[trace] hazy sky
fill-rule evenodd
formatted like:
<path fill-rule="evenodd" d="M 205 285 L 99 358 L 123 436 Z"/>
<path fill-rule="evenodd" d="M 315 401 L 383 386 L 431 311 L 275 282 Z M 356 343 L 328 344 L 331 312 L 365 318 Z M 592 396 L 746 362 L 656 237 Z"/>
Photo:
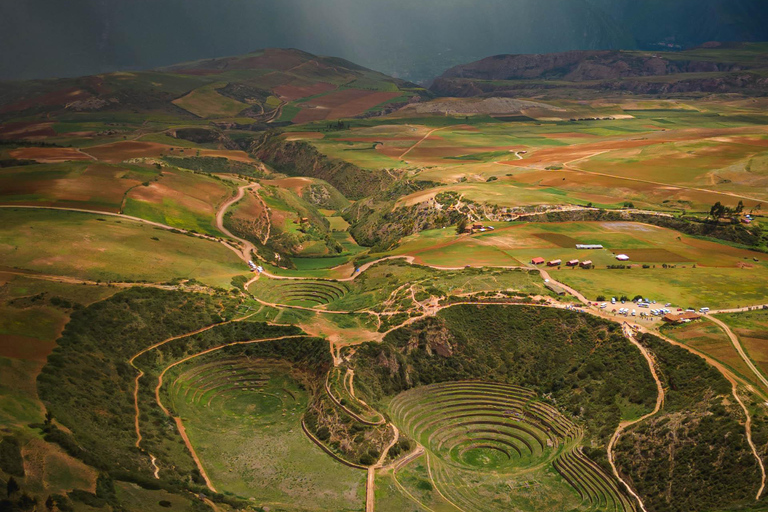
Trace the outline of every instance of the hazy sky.
<path fill-rule="evenodd" d="M 239 54 L 268 46 L 295 47 L 314 53 L 339 56 L 386 73 L 414 80 L 428 80 L 451 66 L 497 53 L 539 53 L 577 49 L 650 47 L 661 42 L 686 46 L 710 40 L 764 40 L 768 38 L 768 1 L 757 0 L 0 0 L 0 79 L 11 79 L 83 75 L 119 69 L 139 69 L 167 65 L 187 60 Z"/>

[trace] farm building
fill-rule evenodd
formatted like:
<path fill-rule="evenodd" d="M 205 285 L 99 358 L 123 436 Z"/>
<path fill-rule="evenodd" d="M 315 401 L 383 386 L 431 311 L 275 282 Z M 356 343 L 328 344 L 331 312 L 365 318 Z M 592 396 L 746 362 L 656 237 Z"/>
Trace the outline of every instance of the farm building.
<path fill-rule="evenodd" d="M 572 259 L 574 260 L 570 260 L 565 264 L 568 266 L 574 267 L 578 265 L 579 264 L 579 260 L 577 259 Z"/>
<path fill-rule="evenodd" d="M 624 254 L 618 254 L 620 255 L 616 255 L 616 259 L 620 261 L 627 261 L 630 259 L 629 256 L 628 256 Z"/>
<path fill-rule="evenodd" d="M 588 250 L 603 249 L 603 246 L 598 244 L 576 244 L 576 249 L 584 250 Z"/>
<path fill-rule="evenodd" d="M 547 266 L 548 266 L 552 267 L 561 265 L 562 261 L 563 260 L 557 259 L 556 260 L 552 260 L 548 262 L 547 261 Z"/>
<path fill-rule="evenodd" d="M 549 282 L 548 281 L 545 285 L 545 286 L 557 295 L 562 296 L 566 294 L 565 290 L 559 286 Z"/>
<path fill-rule="evenodd" d="M 546 260 L 542 257 L 536 257 L 531 260 L 531 263 L 535 265 L 539 265 L 544 263 L 545 261 Z"/>
<path fill-rule="evenodd" d="M 592 261 L 590 260 L 586 260 L 582 262 L 581 261 L 580 266 L 583 268 L 591 268 L 592 266 Z"/>
<path fill-rule="evenodd" d="M 702 315 L 695 313 L 689 312 L 685 312 L 680 314 L 675 314 L 671 313 L 667 314 L 663 317 L 663 321 L 675 324 L 679 324 L 688 322 L 700 319 Z"/>

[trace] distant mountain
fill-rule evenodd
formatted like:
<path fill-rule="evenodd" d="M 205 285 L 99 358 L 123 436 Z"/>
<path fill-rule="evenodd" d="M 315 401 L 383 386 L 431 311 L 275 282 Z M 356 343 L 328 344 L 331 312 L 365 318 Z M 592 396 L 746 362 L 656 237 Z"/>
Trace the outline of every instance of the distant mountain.
<path fill-rule="evenodd" d="M 702 92 L 767 92 L 768 88 L 765 72 L 768 68 L 768 43 L 708 43 L 699 48 L 680 52 L 622 51 L 574 51 L 561 53 L 522 55 L 497 55 L 451 68 L 433 82 L 431 91 L 440 96 L 531 96 L 545 91 L 554 96 L 570 89 L 589 90 L 614 90 L 645 94 L 656 94 Z"/>
<path fill-rule="evenodd" d="M 224 123 L 257 124 L 335 120 L 341 118 L 380 113 L 401 106 L 415 98 L 428 93 L 416 85 L 373 71 L 340 58 L 317 56 L 299 50 L 272 48 L 253 52 L 240 56 L 194 61 L 146 71 L 117 72 L 74 78 L 8 82 L 0 82 L 0 122 L 37 116 L 49 120 L 74 112 L 97 112 L 169 115 L 179 119 L 206 119 Z"/>
<path fill-rule="evenodd" d="M 76 76 L 123 70 L 149 69 L 182 61 L 242 54 L 261 47 L 297 47 L 315 54 L 334 55 L 409 81 L 427 82 L 451 66 L 502 53 L 541 53 L 599 49 L 632 49 L 685 48 L 711 40 L 728 41 L 768 41 L 768 3 L 763 0 L 467 0 L 216 0 L 25 0 L 21 2 L 0 2 L 0 32 L 3 36 L 0 57 L 0 80 Z"/>

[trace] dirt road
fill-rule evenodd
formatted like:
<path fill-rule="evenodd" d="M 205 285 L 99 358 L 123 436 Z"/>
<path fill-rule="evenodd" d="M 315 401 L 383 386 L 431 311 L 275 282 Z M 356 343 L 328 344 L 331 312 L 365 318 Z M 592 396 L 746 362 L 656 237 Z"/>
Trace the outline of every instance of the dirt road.
<path fill-rule="evenodd" d="M 653 358 L 644 346 L 639 343 L 635 338 L 631 328 L 626 324 L 622 327 L 626 338 L 638 348 L 646 360 L 653 378 L 657 387 L 657 399 L 653 411 L 635 420 L 620 422 L 607 447 L 607 455 L 614 477 L 623 484 L 629 494 L 635 498 L 643 512 L 647 512 L 643 502 L 639 495 L 632 488 L 627 481 L 622 478 L 615 464 L 614 459 L 613 449 L 621 434 L 627 427 L 645 420 L 653 416 L 659 412 L 663 405 L 665 397 L 664 389 L 661 381 L 658 376 Z"/>
<path fill-rule="evenodd" d="M 215 222 L 217 229 L 226 235 L 242 244 L 242 248 L 239 252 L 239 256 L 246 262 L 251 261 L 252 255 L 257 253 L 255 246 L 247 240 L 238 237 L 231 233 L 224 225 L 224 217 L 228 208 L 241 200 L 244 196 L 246 190 L 257 188 L 260 186 L 254 183 L 254 184 L 243 185 L 238 188 L 237 194 L 221 205 L 216 213 Z"/>
<path fill-rule="evenodd" d="M 708 314 L 708 315 L 703 316 L 708 320 L 716 324 L 726 333 L 734 347 L 743 361 L 761 382 L 765 387 L 765 388 L 768 393 L 768 381 L 760 371 L 753 363 L 744 350 L 738 338 L 724 322 Z"/>

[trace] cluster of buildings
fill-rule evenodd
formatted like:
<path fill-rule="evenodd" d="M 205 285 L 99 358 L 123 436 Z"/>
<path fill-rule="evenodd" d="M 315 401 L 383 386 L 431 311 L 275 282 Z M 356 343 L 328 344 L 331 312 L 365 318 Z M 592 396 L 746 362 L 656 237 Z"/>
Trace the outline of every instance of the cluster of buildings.
<path fill-rule="evenodd" d="M 532 265 L 540 265 L 546 263 L 547 266 L 552 267 L 556 267 L 562 265 L 562 260 L 558 259 L 547 261 L 541 257 L 536 257 L 531 260 Z M 573 259 L 566 262 L 566 266 L 574 267 L 579 266 L 583 268 L 592 268 L 592 260 L 586 260 L 581 262 L 577 259 Z"/>

